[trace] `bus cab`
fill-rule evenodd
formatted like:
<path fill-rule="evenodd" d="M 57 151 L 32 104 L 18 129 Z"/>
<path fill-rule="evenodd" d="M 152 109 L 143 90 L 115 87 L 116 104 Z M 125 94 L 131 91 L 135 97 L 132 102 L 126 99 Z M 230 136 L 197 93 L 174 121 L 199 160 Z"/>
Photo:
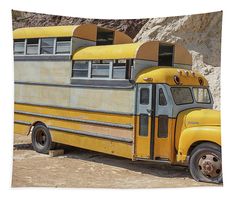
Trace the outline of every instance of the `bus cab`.
<path fill-rule="evenodd" d="M 133 43 L 130 37 L 121 32 L 96 26 L 92 24 L 87 25 L 23 28 L 14 30 L 15 105 L 14 130 L 16 134 L 31 134 L 33 148 L 40 153 L 47 153 L 53 148 L 55 143 L 60 143 L 86 149 L 136 160 L 143 160 L 155 162 L 166 162 L 179 165 L 188 165 L 193 178 L 198 181 L 214 182 L 218 183 L 222 181 L 220 113 L 212 109 L 213 101 L 207 80 L 199 73 L 191 70 L 192 58 L 188 51 L 180 44 L 155 41 Z"/>

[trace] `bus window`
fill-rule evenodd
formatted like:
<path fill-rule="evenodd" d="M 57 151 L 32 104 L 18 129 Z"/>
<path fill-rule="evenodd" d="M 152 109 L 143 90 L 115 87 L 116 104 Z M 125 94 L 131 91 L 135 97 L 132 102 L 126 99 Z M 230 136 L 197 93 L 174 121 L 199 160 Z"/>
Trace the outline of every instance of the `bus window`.
<path fill-rule="evenodd" d="M 160 88 L 159 91 L 159 105 L 163 106 L 167 105 L 167 102 L 162 88 Z"/>
<path fill-rule="evenodd" d="M 166 115 L 159 115 L 158 118 L 158 138 L 167 138 L 168 136 L 168 116 Z"/>
<path fill-rule="evenodd" d="M 104 61 L 100 60 L 102 61 L 92 61 L 91 70 L 91 78 L 109 78 L 110 62 L 112 61 L 102 60 Z"/>
<path fill-rule="evenodd" d="M 54 46 L 55 38 L 42 38 L 41 41 L 40 54 L 53 54 L 54 52 Z"/>
<path fill-rule="evenodd" d="M 149 95 L 150 97 L 149 93 L 149 89 L 147 88 L 141 88 L 140 93 L 140 104 L 144 105 L 148 105 L 149 103 Z"/>
<path fill-rule="evenodd" d="M 72 77 L 77 77 L 86 78 L 88 77 L 88 73 L 89 61 L 75 61 L 73 65 L 72 73 Z"/>
<path fill-rule="evenodd" d="M 171 45 L 159 44 L 159 66 L 172 66 L 173 64 L 173 45 Z"/>
<path fill-rule="evenodd" d="M 29 55 L 37 55 L 38 53 L 39 43 L 39 39 L 35 39 L 37 38 L 33 39 L 27 39 L 26 46 L 26 54 Z"/>
<path fill-rule="evenodd" d="M 69 37 L 64 37 L 60 38 L 57 38 L 56 43 L 56 54 L 70 54 L 71 44 L 71 38 Z"/>
<path fill-rule="evenodd" d="M 132 60 L 114 60 L 113 65 L 113 77 L 111 78 L 116 79 L 130 79 L 131 75 L 131 66 L 133 65 Z"/>
<path fill-rule="evenodd" d="M 146 114 L 141 114 L 139 120 L 139 125 L 140 129 L 139 134 L 141 136 L 148 136 L 148 115 Z"/>
<path fill-rule="evenodd" d="M 113 63 L 113 79 L 126 79 L 126 66 L 127 68 L 126 64 L 127 64 L 126 60 L 115 60 Z"/>
<path fill-rule="evenodd" d="M 14 40 L 14 54 L 17 55 L 23 55 L 24 54 L 25 44 L 25 39 L 18 39 Z"/>
<path fill-rule="evenodd" d="M 110 30 L 99 28 L 97 30 L 97 45 L 109 45 L 113 44 L 114 34 L 114 32 Z"/>

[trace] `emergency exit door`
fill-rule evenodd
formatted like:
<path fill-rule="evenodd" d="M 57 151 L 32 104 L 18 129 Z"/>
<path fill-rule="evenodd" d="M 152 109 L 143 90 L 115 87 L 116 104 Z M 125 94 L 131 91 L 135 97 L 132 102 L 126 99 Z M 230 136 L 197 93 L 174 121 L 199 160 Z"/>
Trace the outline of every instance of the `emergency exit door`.
<path fill-rule="evenodd" d="M 136 157 L 140 158 L 149 159 L 153 159 L 154 143 L 154 139 L 155 117 L 155 85 L 153 84 L 139 84 L 137 88 L 137 97 L 136 101 L 137 107 L 137 120 L 136 143 L 135 150 Z"/>

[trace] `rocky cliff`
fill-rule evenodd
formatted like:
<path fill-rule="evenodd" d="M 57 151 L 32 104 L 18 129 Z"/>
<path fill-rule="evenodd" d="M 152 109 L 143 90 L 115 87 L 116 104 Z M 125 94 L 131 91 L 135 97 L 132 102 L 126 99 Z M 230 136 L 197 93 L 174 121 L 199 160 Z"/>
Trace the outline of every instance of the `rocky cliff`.
<path fill-rule="evenodd" d="M 65 25 L 75 25 L 91 23 L 99 25 L 103 27 L 110 28 L 124 32 L 130 36 L 132 38 L 134 38 L 139 31 L 148 20 L 149 19 L 127 19 L 117 20 L 109 19 L 111 20 L 103 19 L 98 19 L 78 18 L 62 16 L 50 15 L 36 13 L 26 12 L 16 11 L 12 10 L 13 29 L 24 27 L 46 26 Z"/>
<path fill-rule="evenodd" d="M 145 19 L 130 19 L 116 20 L 94 19 L 89 19 L 59 16 L 17 11 L 12 11 L 13 25 L 13 29 L 24 27 L 38 26 L 61 25 L 92 23 L 109 28 L 113 28 L 125 32 L 136 41 L 160 40 L 170 42 L 178 42 L 185 46 L 189 50 L 192 55 L 193 61 L 193 69 L 199 71 L 206 76 L 209 82 L 215 103 L 214 107 L 220 110 L 220 65 L 221 43 L 222 16 L 222 12 L 216 12 L 204 14 L 172 17 Z"/>

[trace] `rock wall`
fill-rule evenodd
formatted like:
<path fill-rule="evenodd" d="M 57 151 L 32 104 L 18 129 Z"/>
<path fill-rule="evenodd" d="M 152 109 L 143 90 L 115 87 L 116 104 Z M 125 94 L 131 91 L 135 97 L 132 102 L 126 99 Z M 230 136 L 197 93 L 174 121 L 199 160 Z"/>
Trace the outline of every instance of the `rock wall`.
<path fill-rule="evenodd" d="M 127 19 L 117 20 L 109 19 L 111 20 L 103 19 L 99 19 L 77 18 L 64 16 L 50 15 L 28 12 L 17 11 L 13 10 L 12 13 L 12 17 L 13 29 L 24 27 L 46 26 L 65 25 L 75 25 L 91 23 L 99 25 L 103 27 L 110 28 L 124 32 L 132 38 L 134 38 L 139 31 L 148 20 L 149 19 Z"/>
<path fill-rule="evenodd" d="M 220 109 L 220 69 L 221 47 L 222 12 L 216 12 L 196 15 L 192 15 L 172 17 L 144 19 L 125 19 L 121 20 L 91 19 L 78 18 L 62 16 L 48 15 L 35 13 L 16 11 L 12 11 L 13 29 L 24 27 L 40 26 L 65 25 L 92 23 L 109 28 L 113 28 L 124 32 L 136 41 L 160 40 L 170 42 L 177 42 L 182 44 L 189 50 L 192 55 L 193 61 L 193 69 L 202 72 L 209 82 L 215 104 L 214 105 L 214 109 Z"/>

